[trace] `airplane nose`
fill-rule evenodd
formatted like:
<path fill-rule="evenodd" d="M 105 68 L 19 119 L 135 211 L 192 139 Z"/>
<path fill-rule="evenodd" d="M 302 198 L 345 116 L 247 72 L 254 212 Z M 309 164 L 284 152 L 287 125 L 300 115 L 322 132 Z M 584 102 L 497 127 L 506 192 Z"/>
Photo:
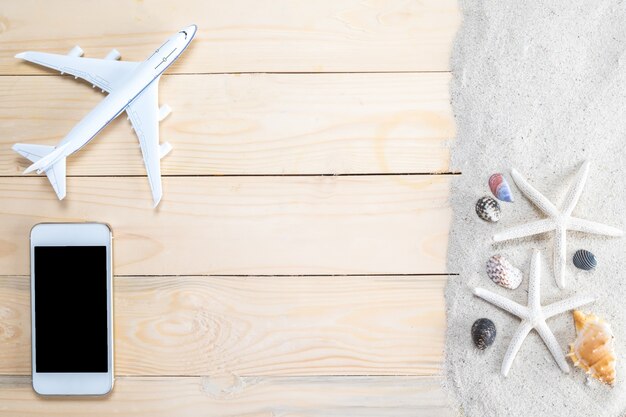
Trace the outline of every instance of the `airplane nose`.
<path fill-rule="evenodd" d="M 185 40 L 186 40 L 190 41 L 193 37 L 197 31 L 197 27 L 194 23 L 193 25 L 188 26 L 178 32 L 179 35 L 183 35 Z"/>
<path fill-rule="evenodd" d="M 193 36 L 197 30 L 197 25 L 193 24 L 185 28 L 185 31 L 191 36 Z"/>

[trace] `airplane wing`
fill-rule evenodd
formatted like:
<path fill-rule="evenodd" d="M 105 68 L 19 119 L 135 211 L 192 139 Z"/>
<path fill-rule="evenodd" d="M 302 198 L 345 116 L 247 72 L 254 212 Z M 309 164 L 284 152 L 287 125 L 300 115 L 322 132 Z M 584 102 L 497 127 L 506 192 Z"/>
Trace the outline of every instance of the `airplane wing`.
<path fill-rule="evenodd" d="M 159 144 L 159 117 L 158 94 L 158 86 L 159 78 L 157 78 L 134 100 L 130 104 L 126 110 L 140 143 L 146 170 L 151 189 L 155 208 L 159 203 L 162 196 L 162 187 L 161 180 L 160 159 L 168 153 L 171 148 L 170 143 Z"/>
<path fill-rule="evenodd" d="M 14 56 L 46 67 L 81 78 L 105 91 L 110 93 L 114 88 L 116 84 L 126 78 L 139 64 L 135 62 L 76 57 L 76 56 L 54 54 L 28 51 L 18 54 Z"/>
<path fill-rule="evenodd" d="M 66 158 L 62 158 L 46 169 L 45 172 L 59 199 L 62 200 L 66 194 Z M 54 151 L 55 147 L 51 146 L 30 144 L 15 144 L 12 148 L 26 158 L 33 162 L 37 161 Z"/>

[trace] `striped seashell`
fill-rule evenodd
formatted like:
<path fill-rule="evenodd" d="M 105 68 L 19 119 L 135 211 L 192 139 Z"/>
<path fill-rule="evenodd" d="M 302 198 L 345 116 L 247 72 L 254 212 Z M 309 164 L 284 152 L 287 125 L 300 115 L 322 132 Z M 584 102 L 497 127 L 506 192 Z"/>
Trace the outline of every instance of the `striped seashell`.
<path fill-rule="evenodd" d="M 597 261 L 593 253 L 583 249 L 579 249 L 581 250 L 576 251 L 573 257 L 573 262 L 576 267 L 582 270 L 586 270 L 587 271 L 595 269 L 597 265 Z"/>
<path fill-rule="evenodd" d="M 487 274 L 494 283 L 508 289 L 516 289 L 521 284 L 523 277 L 522 271 L 515 267 L 505 258 L 501 255 L 497 254 L 489 258 L 486 268 Z"/>
<path fill-rule="evenodd" d="M 485 350 L 486 348 L 494 343 L 496 335 L 496 328 L 494 323 L 490 319 L 482 318 L 475 321 L 472 326 L 471 331 L 472 340 L 477 348 L 481 350 Z"/>
<path fill-rule="evenodd" d="M 610 327 L 604 320 L 592 314 L 586 315 L 580 311 L 576 310 L 573 314 L 577 336 L 574 342 L 570 344 L 570 351 L 567 356 L 571 359 L 574 365 L 582 369 L 590 376 L 606 384 L 613 386 L 615 382 L 616 372 L 615 366 L 616 356 L 614 349 L 614 336 Z"/>
<path fill-rule="evenodd" d="M 486 221 L 493 222 L 499 221 L 501 213 L 500 207 L 497 201 L 490 197 L 485 196 L 478 200 L 476 204 L 476 212 L 480 218 Z"/>
<path fill-rule="evenodd" d="M 508 202 L 513 202 L 513 197 L 508 183 L 502 174 L 498 173 L 491 175 L 488 182 L 489 183 L 489 187 L 495 197 L 501 201 Z"/>

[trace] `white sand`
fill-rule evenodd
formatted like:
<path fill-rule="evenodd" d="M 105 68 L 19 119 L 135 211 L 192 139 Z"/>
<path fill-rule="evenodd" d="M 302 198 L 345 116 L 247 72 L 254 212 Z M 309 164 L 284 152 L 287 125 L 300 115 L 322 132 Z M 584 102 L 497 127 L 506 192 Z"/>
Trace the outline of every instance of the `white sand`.
<path fill-rule="evenodd" d="M 558 204 L 583 160 L 592 160 L 589 179 L 574 215 L 626 228 L 626 168 L 624 164 L 626 131 L 626 1 L 559 0 L 519 1 L 507 0 L 461 0 L 465 20 L 457 39 L 452 60 L 454 79 L 451 87 L 458 134 L 453 150 L 451 167 L 464 173 L 454 180 L 451 200 L 455 215 L 450 239 L 448 270 L 460 274 L 450 278 L 446 293 L 448 329 L 446 343 L 446 385 L 461 416 L 620 416 L 626 411 L 626 238 L 605 238 L 570 232 L 568 236 L 567 289 L 557 289 L 552 272 L 552 239 L 550 235 L 492 245 L 491 238 L 496 231 L 542 216 L 519 192 L 510 176 L 510 167 L 516 167 L 537 188 Z M 501 361 L 519 320 L 472 295 L 470 287 L 481 286 L 524 304 L 526 300 L 529 259 L 533 247 L 543 251 L 542 303 L 546 304 L 576 294 L 595 294 L 599 300 L 583 310 L 597 313 L 613 326 L 618 357 L 617 385 L 612 389 L 593 380 L 589 385 L 582 370 L 572 367 L 569 375 L 561 372 L 536 332 L 531 332 L 517 356 L 507 379 L 500 375 Z M 490 193 L 486 182 L 493 172 L 503 172 L 511 185 L 516 202 L 502 203 L 503 219 L 494 225 L 478 219 L 473 208 L 477 199 Z M 485 264 L 490 255 L 500 252 L 525 272 L 525 278 L 518 290 L 507 290 L 494 285 L 485 274 Z M 473 346 L 470 336 L 471 324 L 481 316 L 494 320 L 498 333 L 495 344 L 482 353 Z M 576 336 L 570 312 L 548 320 L 564 352 Z M 570 258 L 580 247 L 594 252 L 599 262 L 597 270 L 592 273 L 576 270 Z"/>

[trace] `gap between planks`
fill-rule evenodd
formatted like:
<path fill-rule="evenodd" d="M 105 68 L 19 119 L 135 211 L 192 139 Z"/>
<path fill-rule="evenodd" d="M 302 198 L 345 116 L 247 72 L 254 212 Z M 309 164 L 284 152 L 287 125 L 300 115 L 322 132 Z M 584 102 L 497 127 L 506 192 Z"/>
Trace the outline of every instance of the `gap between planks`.
<path fill-rule="evenodd" d="M 397 273 L 383 274 L 379 273 L 377 274 L 157 274 L 115 275 L 114 278 L 150 277 L 195 277 L 220 278 L 305 278 L 332 277 L 342 278 L 343 277 L 404 277 L 411 278 L 426 277 L 433 276 L 437 277 L 444 276 L 458 276 L 460 273 Z M 0 278 L 12 277 L 25 278 L 30 278 L 30 275 L 12 275 L 0 274 Z"/>
<path fill-rule="evenodd" d="M 375 176 L 432 176 L 461 175 L 461 172 L 424 173 L 381 173 L 373 172 L 371 173 L 355 173 L 337 174 L 331 173 L 309 174 L 167 174 L 161 175 L 161 178 L 195 178 L 200 177 L 233 178 L 242 177 L 240 178 L 253 177 L 352 177 Z M 66 175 L 66 178 L 146 178 L 146 175 L 135 174 L 125 175 L 109 175 L 105 174 L 101 175 L 96 174 L 88 175 Z M 24 175 L 2 175 L 3 178 L 24 178 Z M 42 175 L 29 175 L 32 177 L 39 177 Z"/>
<path fill-rule="evenodd" d="M 268 71 L 262 72 L 256 71 L 222 72 L 197 72 L 175 73 L 169 73 L 167 72 L 163 75 L 172 76 L 184 76 L 207 75 L 321 75 L 326 74 L 330 75 L 355 74 L 353 75 L 362 74 L 452 74 L 450 70 L 434 71 L 422 71 L 418 70 L 410 71 L 404 71 L 400 70 L 398 71 L 340 71 L 326 72 L 304 71 L 300 72 L 286 71 Z M 0 74 L 0 78 L 3 77 L 53 77 L 57 76 L 61 77 L 66 76 L 46 67 L 42 67 L 42 71 L 48 71 L 51 73 L 33 74 Z"/>

